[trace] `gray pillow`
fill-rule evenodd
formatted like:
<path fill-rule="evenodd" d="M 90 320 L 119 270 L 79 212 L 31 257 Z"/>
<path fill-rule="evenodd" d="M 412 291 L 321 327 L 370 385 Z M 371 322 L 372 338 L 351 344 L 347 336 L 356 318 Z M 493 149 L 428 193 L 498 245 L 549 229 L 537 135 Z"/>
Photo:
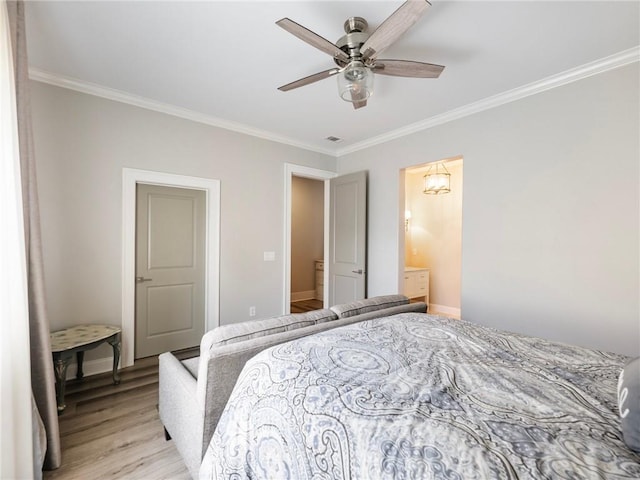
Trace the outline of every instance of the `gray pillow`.
<path fill-rule="evenodd" d="M 356 301 L 350 303 L 335 305 L 330 307 L 331 310 L 336 313 L 339 318 L 346 318 L 370 312 L 388 308 L 400 305 L 408 304 L 409 300 L 405 295 L 393 294 L 391 295 L 384 295 Z"/>
<path fill-rule="evenodd" d="M 633 450 L 640 453 L 640 356 L 629 362 L 623 369 L 620 374 L 618 384 L 618 404 L 621 420 L 621 427 L 624 440 L 628 447 Z"/>

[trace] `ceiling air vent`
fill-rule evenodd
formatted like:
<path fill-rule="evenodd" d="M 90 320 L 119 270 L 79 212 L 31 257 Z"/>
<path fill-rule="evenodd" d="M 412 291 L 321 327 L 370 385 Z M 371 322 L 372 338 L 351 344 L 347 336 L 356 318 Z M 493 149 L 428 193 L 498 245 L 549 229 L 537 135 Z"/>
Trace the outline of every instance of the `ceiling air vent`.
<path fill-rule="evenodd" d="M 326 137 L 326 140 L 336 143 L 341 142 L 342 140 L 341 138 L 333 136 L 330 136 Z"/>

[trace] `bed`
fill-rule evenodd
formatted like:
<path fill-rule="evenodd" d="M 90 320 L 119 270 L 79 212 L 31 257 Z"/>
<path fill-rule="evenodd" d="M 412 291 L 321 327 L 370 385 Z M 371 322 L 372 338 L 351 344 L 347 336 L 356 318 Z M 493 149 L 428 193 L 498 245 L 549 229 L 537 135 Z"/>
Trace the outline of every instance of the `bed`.
<path fill-rule="evenodd" d="M 628 357 L 491 329 L 474 323 L 419 313 L 409 313 L 352 324 L 265 349 L 248 362 L 243 369 L 202 461 L 200 476 L 207 479 L 413 479 L 640 479 L 640 455 L 625 445 L 620 429 L 617 389 L 618 376 Z"/>

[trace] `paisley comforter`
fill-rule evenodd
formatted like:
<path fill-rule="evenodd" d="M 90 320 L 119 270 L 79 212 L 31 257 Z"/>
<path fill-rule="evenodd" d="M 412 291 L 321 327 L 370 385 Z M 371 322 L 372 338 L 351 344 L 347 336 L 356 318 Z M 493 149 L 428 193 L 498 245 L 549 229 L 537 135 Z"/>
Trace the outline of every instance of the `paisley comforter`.
<path fill-rule="evenodd" d="M 490 329 L 476 324 L 423 314 L 408 313 L 354 324 L 296 340 L 263 351 L 246 364 L 217 427 L 201 466 L 201 478 L 226 479 L 477 479 L 640 479 L 640 458 L 623 444 L 616 399 L 617 379 L 626 357 Z"/>

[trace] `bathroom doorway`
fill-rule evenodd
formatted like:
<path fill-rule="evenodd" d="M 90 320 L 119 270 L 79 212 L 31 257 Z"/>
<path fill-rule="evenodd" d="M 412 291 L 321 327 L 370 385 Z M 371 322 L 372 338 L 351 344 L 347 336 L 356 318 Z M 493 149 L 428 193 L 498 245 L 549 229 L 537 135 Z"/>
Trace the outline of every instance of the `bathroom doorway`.
<path fill-rule="evenodd" d="M 407 168 L 405 172 L 405 189 L 403 202 L 405 207 L 404 264 L 404 291 L 407 296 L 419 300 L 425 299 L 429 306 L 429 312 L 460 318 L 461 312 L 462 221 L 463 177 L 463 159 L 462 156 Z M 449 191 L 443 191 L 439 193 L 425 192 L 429 188 L 424 183 L 429 181 L 426 176 L 435 173 L 437 169 L 449 182 Z"/>

